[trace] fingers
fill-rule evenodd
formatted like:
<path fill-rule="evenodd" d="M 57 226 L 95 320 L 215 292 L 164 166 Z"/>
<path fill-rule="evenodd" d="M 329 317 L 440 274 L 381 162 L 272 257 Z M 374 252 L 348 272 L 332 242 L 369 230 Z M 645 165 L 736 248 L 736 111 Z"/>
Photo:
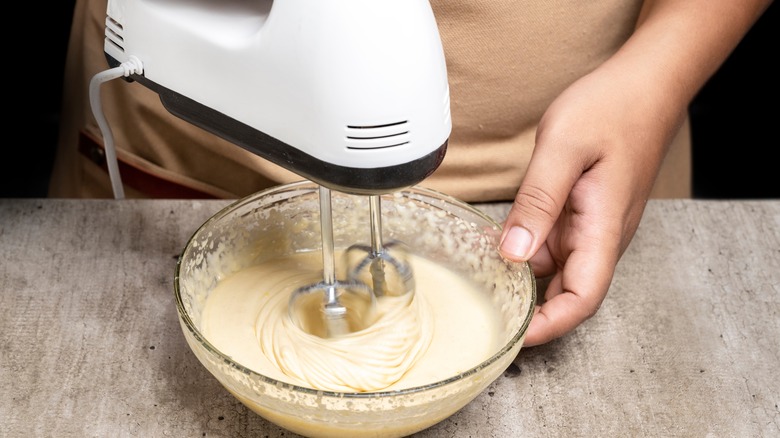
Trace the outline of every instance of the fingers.
<path fill-rule="evenodd" d="M 544 303 L 537 308 L 529 327 L 524 345 L 529 346 L 539 345 L 558 338 L 571 331 L 594 315 L 602 304 L 614 274 L 614 257 L 608 252 L 595 250 L 591 251 L 573 251 L 563 270 L 555 275 L 548 284 L 544 297 Z"/>
<path fill-rule="evenodd" d="M 588 155 L 578 154 L 576 147 L 553 148 L 552 143 L 543 143 L 537 140 L 538 151 L 534 155 L 525 178 L 507 217 L 500 249 L 504 256 L 513 261 L 529 261 L 536 275 L 541 277 L 553 275 L 545 293 L 544 303 L 537 309 L 529 327 L 525 342 L 529 346 L 543 344 L 572 331 L 580 324 L 594 315 L 606 296 L 619 254 L 620 242 L 621 216 L 608 208 L 610 197 L 615 194 L 603 186 L 611 187 L 606 166 L 594 158 L 595 152 Z"/>
<path fill-rule="evenodd" d="M 534 273 L 537 278 L 547 277 L 555 273 L 556 269 L 555 261 L 551 254 L 547 245 L 543 244 L 535 254 L 531 258 L 529 262 Z"/>
<path fill-rule="evenodd" d="M 538 155 L 532 159 L 525 177 L 512 206 L 504 223 L 504 229 L 499 249 L 506 258 L 515 261 L 527 261 L 539 250 L 559 216 L 561 212 L 576 178 L 580 176 L 581 170 L 562 170 L 561 168 L 571 164 L 563 164 L 553 165 L 549 162 L 549 157 Z"/>

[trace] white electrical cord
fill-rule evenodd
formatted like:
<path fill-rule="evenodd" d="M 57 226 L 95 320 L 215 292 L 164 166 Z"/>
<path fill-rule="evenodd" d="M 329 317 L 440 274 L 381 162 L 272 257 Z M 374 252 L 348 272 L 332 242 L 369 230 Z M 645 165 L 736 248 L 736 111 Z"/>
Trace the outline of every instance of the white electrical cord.
<path fill-rule="evenodd" d="M 118 161 L 112 132 L 103 112 L 100 94 L 100 87 L 103 83 L 117 78 L 130 76 L 132 74 L 143 74 L 143 66 L 140 60 L 134 56 L 130 56 L 127 61 L 117 67 L 103 71 L 97 74 L 91 79 L 89 89 L 89 95 L 91 108 L 94 116 L 102 133 L 108 170 L 109 175 L 115 199 L 124 199 L 124 192 L 118 167 Z"/>

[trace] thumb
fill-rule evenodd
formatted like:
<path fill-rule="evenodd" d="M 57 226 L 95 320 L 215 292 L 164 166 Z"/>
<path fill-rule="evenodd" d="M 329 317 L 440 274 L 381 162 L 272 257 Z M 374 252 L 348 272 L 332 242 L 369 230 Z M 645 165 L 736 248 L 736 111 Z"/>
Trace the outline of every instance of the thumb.
<path fill-rule="evenodd" d="M 537 147 L 511 208 L 505 221 L 499 249 L 503 256 L 514 261 L 528 261 L 542 246 L 559 216 L 577 179 L 582 173 L 582 169 L 577 167 L 576 160 L 568 160 L 556 154 L 545 154 Z"/>

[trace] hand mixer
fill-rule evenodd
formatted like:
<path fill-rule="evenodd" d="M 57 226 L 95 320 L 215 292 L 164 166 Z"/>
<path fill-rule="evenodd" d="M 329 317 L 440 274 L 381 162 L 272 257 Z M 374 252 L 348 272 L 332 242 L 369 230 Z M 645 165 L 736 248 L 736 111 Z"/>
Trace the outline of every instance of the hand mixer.
<path fill-rule="evenodd" d="M 169 112 L 320 185 L 321 216 L 329 215 L 329 189 L 372 197 L 372 216 L 379 215 L 379 195 L 414 185 L 430 175 L 443 160 L 451 127 L 448 83 L 444 54 L 435 19 L 428 0 L 108 0 L 104 50 L 110 67 L 124 70 L 122 76 L 156 91 Z M 338 290 L 351 288 L 329 276 L 327 263 L 333 252 L 332 231 L 323 230 L 324 279 L 314 289 L 326 292 L 325 306 L 339 308 Z M 381 227 L 372 226 L 372 241 L 381 242 Z M 106 142 L 107 158 L 116 159 Z M 322 227 L 332 226 L 329 218 L 322 219 Z M 384 254 L 380 247 L 366 257 Z"/>

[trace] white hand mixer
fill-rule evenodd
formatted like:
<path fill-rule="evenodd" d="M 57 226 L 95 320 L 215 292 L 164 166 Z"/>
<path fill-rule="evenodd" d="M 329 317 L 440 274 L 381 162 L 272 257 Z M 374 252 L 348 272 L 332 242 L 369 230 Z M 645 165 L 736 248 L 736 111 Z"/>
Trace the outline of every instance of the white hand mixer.
<path fill-rule="evenodd" d="M 320 185 L 324 273 L 323 282 L 303 288 L 292 297 L 322 291 L 324 309 L 334 309 L 329 327 L 335 332 L 343 332 L 343 308 L 338 298 L 345 290 L 365 294 L 358 271 L 353 278 L 339 281 L 332 274 L 333 241 L 330 220 L 330 189 L 372 197 L 372 249 L 366 253 L 370 263 L 358 263 L 358 270 L 373 265 L 374 279 L 382 283 L 384 261 L 405 263 L 389 254 L 382 244 L 379 196 L 419 183 L 437 168 L 444 157 L 451 128 L 449 93 L 445 60 L 437 25 L 428 0 L 108 0 L 104 52 L 112 70 L 157 92 L 168 111 Z M 120 190 L 110 129 L 102 124 L 114 190 Z M 100 113 L 99 98 L 92 98 L 93 112 Z M 91 91 L 95 90 L 105 75 L 95 77 Z"/>

